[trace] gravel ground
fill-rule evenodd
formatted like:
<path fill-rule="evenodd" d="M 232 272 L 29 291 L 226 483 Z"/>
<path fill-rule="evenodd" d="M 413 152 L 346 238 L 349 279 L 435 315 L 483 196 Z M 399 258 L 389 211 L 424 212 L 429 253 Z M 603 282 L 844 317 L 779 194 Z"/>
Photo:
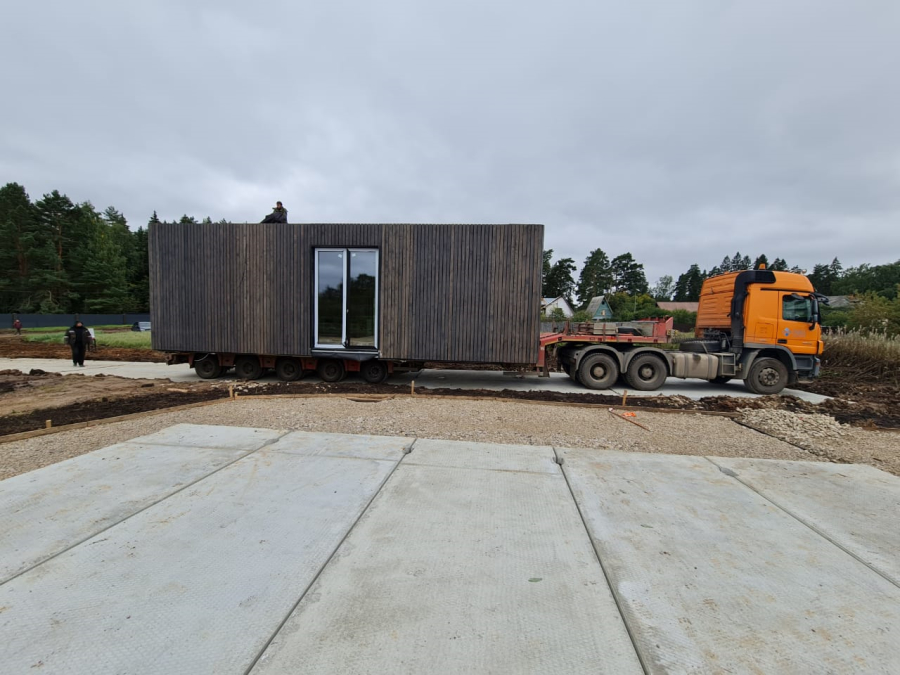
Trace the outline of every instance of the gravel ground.
<path fill-rule="evenodd" d="M 888 431 L 870 431 L 838 423 L 833 417 L 827 415 L 794 413 L 782 410 L 757 409 L 744 411 L 740 422 L 801 447 L 824 460 L 830 461 L 868 464 L 900 476 L 900 433 Z"/>
<path fill-rule="evenodd" d="M 484 401 L 390 399 L 377 402 L 358 402 L 337 398 L 254 400 L 245 399 L 58 433 L 26 440 L 0 444 L 0 479 L 31 470 L 180 423 L 212 424 L 296 430 L 406 436 L 500 443 L 580 447 L 639 452 L 799 460 L 842 461 L 844 455 L 805 450 L 740 425 L 727 418 L 694 414 L 637 413 L 634 419 L 647 427 L 648 431 L 610 415 L 605 409 Z M 816 440 L 839 449 L 851 441 L 857 448 L 868 447 L 848 461 L 865 462 L 900 475 L 900 435 L 840 428 L 841 435 Z"/>

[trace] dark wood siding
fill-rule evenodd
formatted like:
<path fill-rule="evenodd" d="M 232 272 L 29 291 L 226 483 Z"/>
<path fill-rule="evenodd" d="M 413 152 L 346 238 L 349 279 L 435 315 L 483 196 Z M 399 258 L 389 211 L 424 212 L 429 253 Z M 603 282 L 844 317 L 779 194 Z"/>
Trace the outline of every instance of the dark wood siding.
<path fill-rule="evenodd" d="M 168 351 L 310 355 L 313 329 L 314 249 L 329 246 L 378 248 L 380 252 L 380 353 L 385 359 L 517 363 L 534 363 L 538 350 L 541 258 L 543 243 L 543 225 L 272 224 L 156 224 L 150 227 L 151 303 L 153 348 Z"/>

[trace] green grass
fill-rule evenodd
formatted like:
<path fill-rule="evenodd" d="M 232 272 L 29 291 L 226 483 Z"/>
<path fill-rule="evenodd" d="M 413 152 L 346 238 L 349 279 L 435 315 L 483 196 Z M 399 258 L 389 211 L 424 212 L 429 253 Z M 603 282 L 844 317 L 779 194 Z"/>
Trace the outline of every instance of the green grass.
<path fill-rule="evenodd" d="M 71 326 L 49 327 L 31 327 L 23 326 L 23 334 L 44 333 L 63 333 Z M 132 325 L 119 325 L 102 325 L 96 326 L 92 325 L 89 327 L 96 329 L 130 329 Z"/>
<path fill-rule="evenodd" d="M 151 349 L 151 332 L 105 332 L 99 329 L 95 329 L 98 346 L 101 348 L 106 347 L 142 349 Z M 56 332 L 44 332 L 24 335 L 24 339 L 29 342 L 62 344 L 66 329 L 56 329 Z"/>

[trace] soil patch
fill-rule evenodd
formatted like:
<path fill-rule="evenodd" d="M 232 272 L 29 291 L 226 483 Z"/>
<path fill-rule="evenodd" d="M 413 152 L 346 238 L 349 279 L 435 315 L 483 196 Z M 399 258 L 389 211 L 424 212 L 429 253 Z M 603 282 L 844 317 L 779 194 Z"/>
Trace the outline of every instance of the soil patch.
<path fill-rule="evenodd" d="M 63 344 L 32 342 L 26 342 L 22 336 L 8 335 L 0 339 L 0 357 L 9 358 L 46 358 L 71 360 L 71 348 Z M 165 353 L 144 349 L 100 347 L 87 353 L 86 361 L 97 360 L 145 362 L 165 362 Z"/>

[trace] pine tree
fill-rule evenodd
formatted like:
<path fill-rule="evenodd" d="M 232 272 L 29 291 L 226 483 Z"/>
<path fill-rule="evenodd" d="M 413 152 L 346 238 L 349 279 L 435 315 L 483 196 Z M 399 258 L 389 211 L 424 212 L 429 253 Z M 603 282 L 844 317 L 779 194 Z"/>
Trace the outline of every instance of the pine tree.
<path fill-rule="evenodd" d="M 584 308 L 594 296 L 604 295 L 608 293 L 613 283 L 613 271 L 607 254 L 599 248 L 591 252 L 585 260 L 577 286 L 577 296 L 579 305 Z"/>
<path fill-rule="evenodd" d="M 631 253 L 625 253 L 618 256 L 612 260 L 611 264 L 613 279 L 613 283 L 617 292 L 625 292 L 631 295 L 638 295 L 647 293 L 648 289 L 648 285 L 642 264 L 637 263 L 634 259 Z"/>
<path fill-rule="evenodd" d="M 547 291 L 547 280 L 552 268 L 552 263 L 553 249 L 544 250 L 542 254 L 542 279 L 541 283 L 542 291 L 542 297 L 549 297 L 549 293 Z"/>
<path fill-rule="evenodd" d="M 780 258 L 776 258 L 769 267 L 770 270 L 777 271 L 788 271 L 788 266 L 786 261 Z"/>
<path fill-rule="evenodd" d="M 701 290 L 703 281 L 706 277 L 706 272 L 701 272 L 697 264 L 692 264 L 687 272 L 680 275 L 675 285 L 674 300 L 682 302 L 699 300 Z"/>
<path fill-rule="evenodd" d="M 572 275 L 576 268 L 574 261 L 570 258 L 562 258 L 552 265 L 546 279 L 544 291 L 544 297 L 556 298 L 561 296 L 571 303 L 576 284 Z"/>
<path fill-rule="evenodd" d="M 765 265 L 768 269 L 768 260 L 765 254 L 762 254 L 757 257 L 753 263 L 752 269 L 760 269 L 760 265 Z"/>

